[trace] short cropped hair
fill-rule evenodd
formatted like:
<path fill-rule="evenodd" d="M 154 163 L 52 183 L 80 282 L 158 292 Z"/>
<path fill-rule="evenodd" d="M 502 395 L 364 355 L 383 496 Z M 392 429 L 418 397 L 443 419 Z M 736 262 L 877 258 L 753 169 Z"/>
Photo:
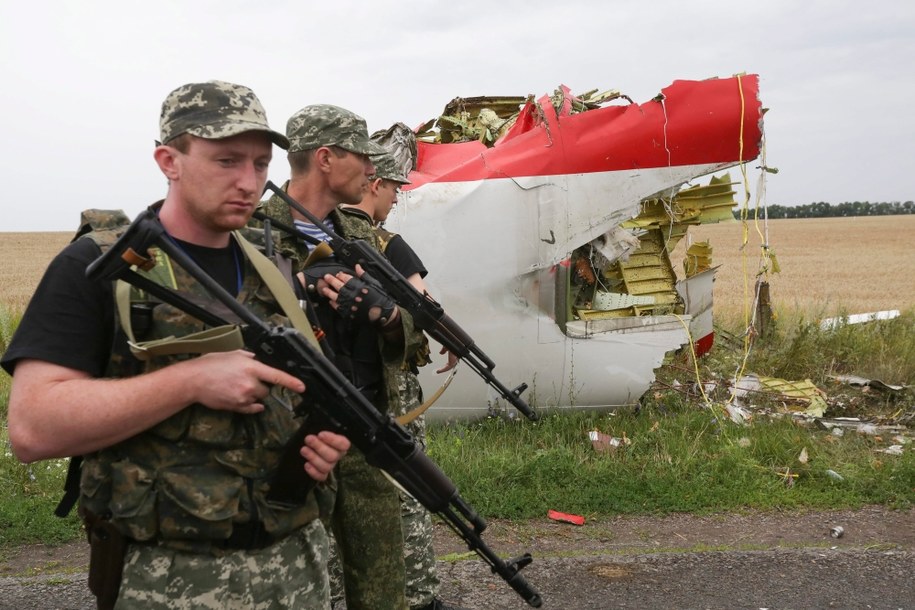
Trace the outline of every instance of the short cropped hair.
<path fill-rule="evenodd" d="M 174 148 L 183 154 L 188 154 L 192 140 L 195 136 L 189 133 L 182 133 L 164 144 Z"/>
<path fill-rule="evenodd" d="M 317 148 L 314 148 L 287 153 L 287 157 L 292 174 L 298 175 L 307 173 L 311 165 L 311 160 L 313 155 Z M 327 146 L 337 158 L 342 158 L 349 152 L 344 149 L 334 145 Z"/>

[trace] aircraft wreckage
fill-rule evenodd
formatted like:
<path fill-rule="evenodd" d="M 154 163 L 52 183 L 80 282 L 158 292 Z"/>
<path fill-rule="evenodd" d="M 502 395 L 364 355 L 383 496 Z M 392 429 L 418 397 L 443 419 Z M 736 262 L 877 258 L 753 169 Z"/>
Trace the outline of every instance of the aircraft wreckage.
<path fill-rule="evenodd" d="M 600 409 L 633 404 L 647 391 L 666 353 L 692 343 L 699 354 L 712 347 L 712 286 L 714 273 L 705 244 L 692 244 L 684 261 L 685 279 L 678 281 L 670 253 L 692 224 L 733 220 L 734 190 L 727 174 L 693 186 L 690 182 L 758 157 L 762 146 L 764 110 L 759 99 L 757 74 L 696 81 L 677 80 L 648 102 L 638 104 L 615 91 L 574 96 L 566 86 L 544 97 L 457 98 L 448 103 L 442 115 L 412 131 L 401 124 L 372 136 L 396 152 L 410 178 L 385 226 L 404 235 L 431 271 L 426 279 L 430 293 L 496 363 L 494 372 L 509 388 L 527 382 L 526 401 L 539 409 Z M 470 418 L 504 410 L 514 414 L 491 388 L 469 372 L 458 376 L 429 412 L 432 419 Z M 420 378 L 428 394 L 443 382 L 434 365 L 423 367 Z"/>

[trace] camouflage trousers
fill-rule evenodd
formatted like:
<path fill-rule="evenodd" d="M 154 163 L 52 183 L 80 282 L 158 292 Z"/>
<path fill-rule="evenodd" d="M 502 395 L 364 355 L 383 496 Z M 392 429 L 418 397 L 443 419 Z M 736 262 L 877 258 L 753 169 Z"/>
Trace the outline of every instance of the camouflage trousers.
<path fill-rule="evenodd" d="M 430 514 L 423 506 L 409 495 L 398 492 L 400 499 L 400 508 L 405 574 L 405 591 L 406 601 L 410 608 L 422 607 L 430 603 L 439 591 L 439 581 L 435 567 L 435 554 L 432 544 L 432 523 Z M 400 404 L 394 415 L 399 416 L 422 404 L 422 388 L 416 376 L 407 371 L 398 376 L 398 385 Z M 339 560 L 336 556 L 332 540 L 331 548 L 330 575 L 332 599 L 337 602 L 343 599 L 343 578 Z M 405 425 L 410 433 L 424 445 L 425 439 L 425 420 L 420 417 Z M 346 610 L 352 610 L 348 604 Z"/>
<path fill-rule="evenodd" d="M 327 575 L 328 541 L 323 523 L 316 519 L 300 530 L 264 549 L 253 551 L 230 551 L 220 556 L 186 553 L 160 546 L 130 545 L 126 554 L 121 586 L 115 610 L 278 610 L 283 609 L 324 610 L 331 608 Z"/>
<path fill-rule="evenodd" d="M 432 602 L 439 589 L 439 581 L 436 571 L 436 560 L 433 546 L 432 521 L 429 512 L 411 496 L 401 493 L 401 509 L 406 576 L 406 593 L 407 601 L 411 608 L 422 607 Z M 399 394 L 401 401 L 400 414 L 406 413 L 422 404 L 423 400 L 422 388 L 416 375 L 405 370 L 398 378 Z M 407 424 L 406 428 L 419 442 L 425 448 L 426 427 L 424 418 L 420 416 Z"/>
<path fill-rule="evenodd" d="M 432 543 L 432 523 L 430 514 L 423 506 L 409 495 L 402 494 L 401 508 L 404 539 L 404 558 L 406 574 L 406 596 L 408 605 L 412 608 L 427 606 L 437 595 L 440 583 L 436 572 L 435 555 Z"/>
<path fill-rule="evenodd" d="M 361 453 L 353 449 L 337 465 L 337 495 L 331 520 L 332 528 L 329 568 L 332 600 L 336 602 L 345 597 L 347 610 L 406 610 L 403 550 L 403 533 L 401 528 L 399 492 L 380 470 L 367 464 Z"/>

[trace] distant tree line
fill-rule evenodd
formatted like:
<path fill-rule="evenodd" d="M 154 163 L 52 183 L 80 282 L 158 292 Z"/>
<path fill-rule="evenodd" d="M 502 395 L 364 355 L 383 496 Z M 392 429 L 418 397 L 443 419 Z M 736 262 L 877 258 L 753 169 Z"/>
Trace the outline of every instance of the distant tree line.
<path fill-rule="evenodd" d="M 796 206 L 767 205 L 767 213 L 769 218 L 813 218 L 867 216 L 915 214 L 915 202 L 911 201 L 902 202 L 885 202 L 875 203 L 854 201 L 856 202 L 845 202 L 835 205 L 825 202 L 818 202 Z M 741 213 L 739 209 L 734 209 L 734 218 L 739 219 Z"/>

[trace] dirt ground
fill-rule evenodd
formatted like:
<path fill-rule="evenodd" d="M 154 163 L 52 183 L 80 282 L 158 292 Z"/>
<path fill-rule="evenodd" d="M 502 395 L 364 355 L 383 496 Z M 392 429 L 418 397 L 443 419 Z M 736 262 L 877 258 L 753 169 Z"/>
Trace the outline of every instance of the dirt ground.
<path fill-rule="evenodd" d="M 532 552 L 535 561 L 521 573 L 542 594 L 544 608 L 568 609 L 607 608 L 915 608 L 915 510 L 895 511 L 878 506 L 858 510 L 817 512 L 753 512 L 705 516 L 621 517 L 587 521 L 581 526 L 541 519 L 519 522 L 491 521 L 482 538 L 502 558 Z M 85 586 L 85 572 L 88 561 L 87 545 L 80 541 L 66 545 L 23 547 L 0 558 L 0 608 L 63 608 L 79 610 L 94 608 Z M 481 610 L 527 607 L 516 594 L 464 545 L 445 524 L 437 524 L 435 540 L 444 600 Z M 832 528 L 844 528 L 840 537 L 832 536 Z"/>

